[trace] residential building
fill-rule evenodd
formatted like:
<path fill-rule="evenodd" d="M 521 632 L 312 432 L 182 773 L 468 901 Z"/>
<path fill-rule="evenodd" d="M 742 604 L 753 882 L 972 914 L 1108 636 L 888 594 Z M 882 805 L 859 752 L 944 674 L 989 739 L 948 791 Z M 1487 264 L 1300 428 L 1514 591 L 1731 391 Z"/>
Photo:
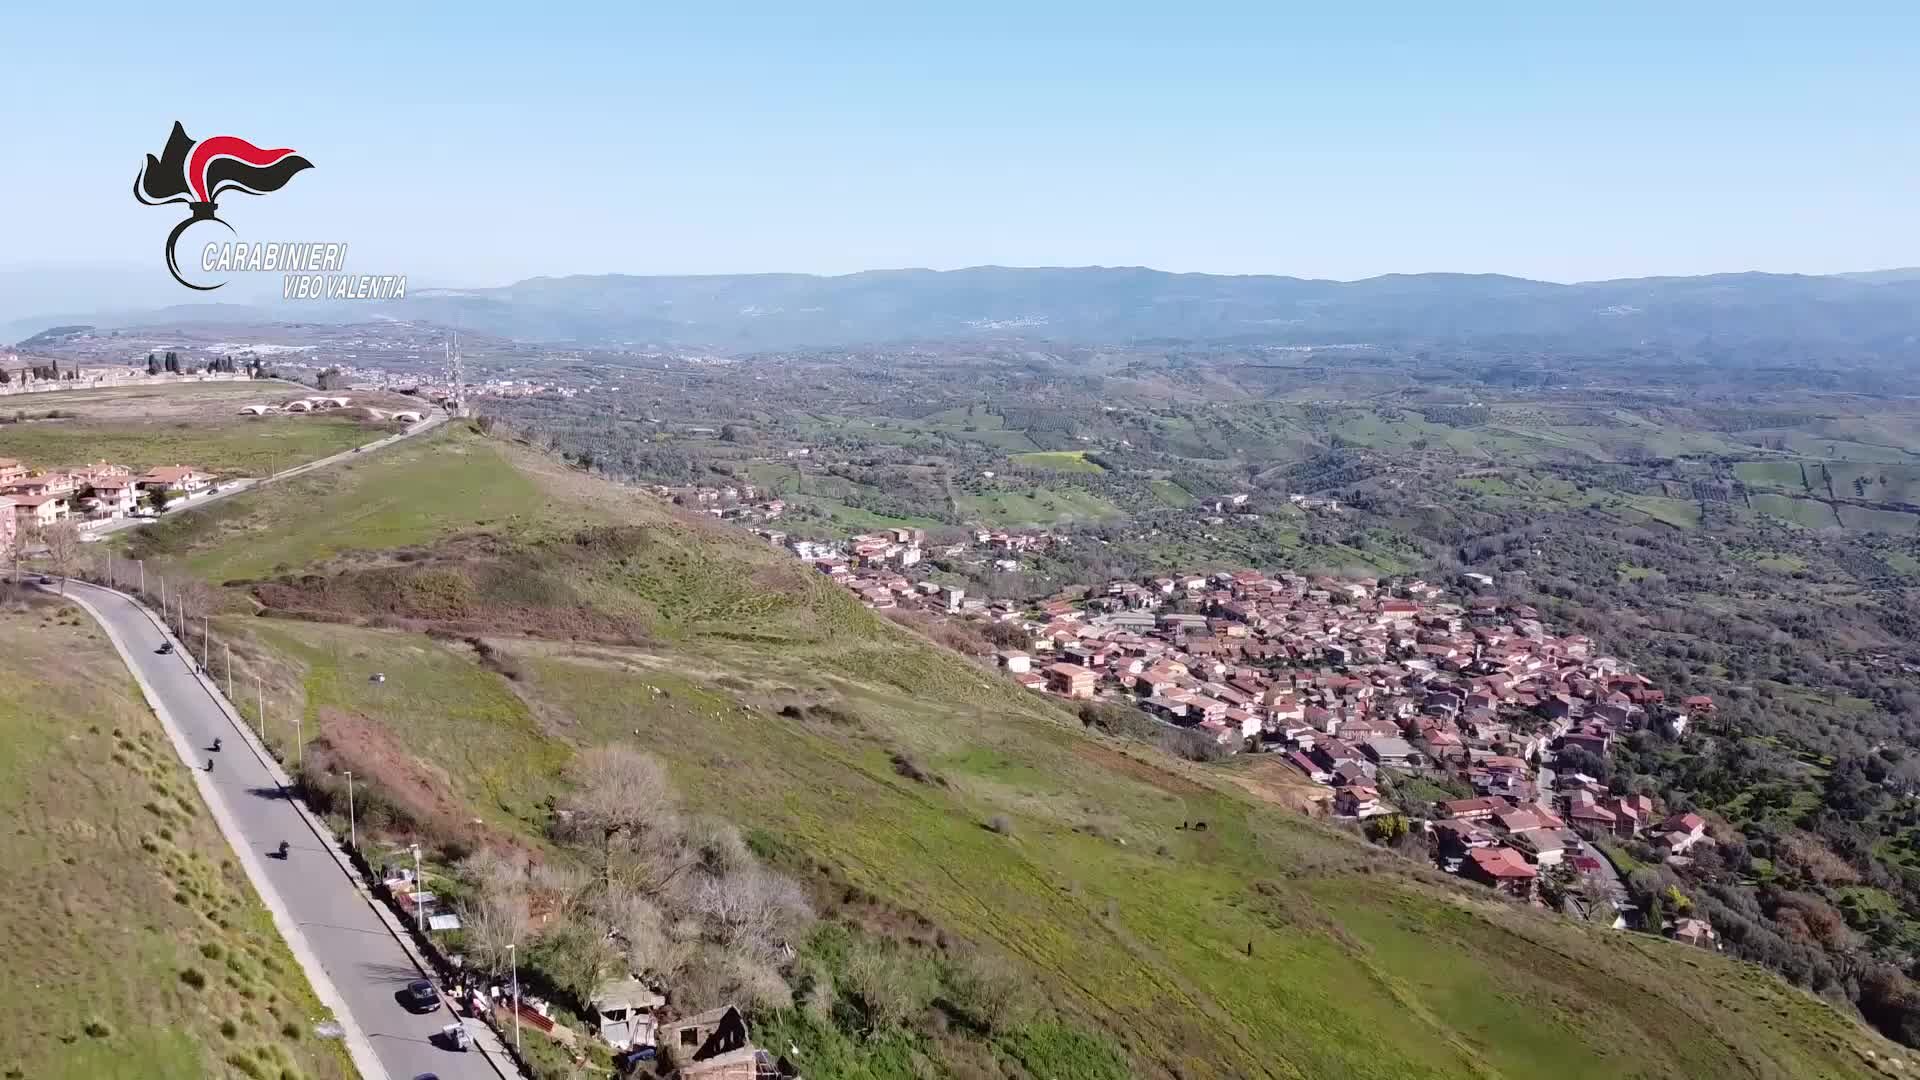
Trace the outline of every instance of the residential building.
<path fill-rule="evenodd" d="M 1094 672 L 1079 665 L 1068 663 L 1054 663 L 1045 669 L 1048 688 L 1056 693 L 1075 698 L 1093 698 L 1096 678 Z"/>
<path fill-rule="evenodd" d="M 192 467 L 176 465 L 152 468 L 136 482 L 142 490 L 177 490 L 191 496 L 201 493 L 209 487 L 209 477 Z"/>
<path fill-rule="evenodd" d="M 1495 846 L 1471 849 L 1462 867 L 1468 876 L 1500 891 L 1522 898 L 1530 897 L 1538 872 L 1513 848 Z"/>
<path fill-rule="evenodd" d="M 97 519 L 115 519 L 129 516 L 138 504 L 138 492 L 136 482 L 129 477 L 99 478 L 89 484 L 87 495 L 83 497 L 82 503 L 89 517 Z"/>
<path fill-rule="evenodd" d="M 14 515 L 18 530 L 47 527 L 64 520 L 70 512 L 69 495 L 62 493 L 45 493 L 36 495 L 17 494 L 9 496 L 14 508 Z"/>

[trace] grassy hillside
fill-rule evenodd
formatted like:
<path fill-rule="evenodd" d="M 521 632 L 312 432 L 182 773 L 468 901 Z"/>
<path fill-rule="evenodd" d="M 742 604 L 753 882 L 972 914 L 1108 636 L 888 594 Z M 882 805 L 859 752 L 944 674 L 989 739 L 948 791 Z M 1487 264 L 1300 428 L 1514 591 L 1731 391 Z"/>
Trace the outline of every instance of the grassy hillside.
<path fill-rule="evenodd" d="M 355 1075 L 338 1043 L 315 1040 L 310 1027 L 323 1012 L 231 855 L 164 734 L 141 700 L 118 656 L 78 610 L 52 600 L 0 601 L 0 813 L 10 823 L 0 839 L 9 885 L 0 892 L 0 947 L 6 958 L 8 992 L 0 998 L 0 1072 L 9 1077 L 148 1080 L 214 1077 L 346 1077 Z"/>
<path fill-rule="evenodd" d="M 1297 814 L 1235 770 L 1210 770 L 1086 730 L 1067 712 L 890 624 L 747 535 L 688 519 L 632 494 L 565 473 L 524 450 L 456 430 L 357 463 L 350 474 L 257 492 L 171 523 L 144 550 L 232 584 L 218 631 L 232 641 L 238 664 L 267 681 L 273 739 L 286 740 L 285 709 L 300 710 L 306 734 L 380 791 L 389 824 L 474 844 L 512 841 L 536 847 L 564 766 L 581 748 L 617 742 L 657 754 L 691 803 L 737 822 L 764 856 L 810 882 L 831 931 L 892 938 L 929 965 L 977 947 L 1007 956 L 1045 1005 L 1030 1021 L 988 1035 L 969 1031 L 934 1004 L 902 1030 L 855 1036 L 829 1012 L 798 1008 L 757 1018 L 819 1075 L 1355 1077 L 1867 1077 L 1895 1047 L 1760 970 L 1662 941 L 1593 930 L 1507 904 Z M 801 958 L 831 966 L 837 938 L 822 930 Z"/>

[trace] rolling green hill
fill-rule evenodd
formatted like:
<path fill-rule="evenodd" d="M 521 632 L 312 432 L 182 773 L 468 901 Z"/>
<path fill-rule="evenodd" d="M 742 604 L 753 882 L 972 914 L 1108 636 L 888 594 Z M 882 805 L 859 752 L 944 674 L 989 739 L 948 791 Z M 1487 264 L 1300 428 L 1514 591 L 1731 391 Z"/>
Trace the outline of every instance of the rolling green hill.
<path fill-rule="evenodd" d="M 0 947 L 5 949 L 9 991 L 0 1002 L 0 1075 L 58 1080 L 196 1080 L 275 1076 L 340 1080 L 357 1075 L 339 1042 L 313 1038 L 310 1027 L 325 1014 L 119 657 L 80 609 L 47 596 L 14 596 L 0 584 L 0 808 L 9 823 L 0 844 L 10 883 L 0 894 Z"/>
<path fill-rule="evenodd" d="M 462 427 L 172 521 L 135 543 L 149 564 L 226 583 L 215 631 L 232 644 L 239 668 L 305 716 L 304 730 L 391 810 L 383 828 L 453 850 L 508 843 L 558 859 L 542 835 L 566 765 L 582 748 L 621 743 L 658 756 L 692 805 L 739 824 L 760 856 L 806 881 L 825 922 L 796 963 L 835 972 L 843 935 L 890 940 L 926 971 L 978 952 L 1003 957 L 1040 1002 L 1026 1019 L 985 1030 L 927 998 L 898 1027 L 866 1031 L 817 1001 L 754 1016 L 814 1074 L 835 1076 L 1440 1078 L 1869 1077 L 1905 1052 L 1763 970 L 1654 938 L 1597 930 L 1506 903 L 1294 812 L 1237 773 L 1195 765 L 1086 728 L 1070 713 L 859 607 L 850 596 L 758 542 Z"/>

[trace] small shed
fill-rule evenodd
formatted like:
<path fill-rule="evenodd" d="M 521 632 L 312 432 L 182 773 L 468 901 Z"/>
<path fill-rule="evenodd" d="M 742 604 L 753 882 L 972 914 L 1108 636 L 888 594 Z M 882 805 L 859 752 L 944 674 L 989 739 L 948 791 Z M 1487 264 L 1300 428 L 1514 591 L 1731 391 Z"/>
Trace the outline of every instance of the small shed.
<path fill-rule="evenodd" d="M 590 1002 L 597 1018 L 599 1036 L 614 1049 L 625 1049 L 638 1045 L 654 1045 L 657 1023 L 652 1012 L 665 1004 L 665 998 L 647 987 L 637 979 L 630 976 L 606 981 L 597 988 Z"/>

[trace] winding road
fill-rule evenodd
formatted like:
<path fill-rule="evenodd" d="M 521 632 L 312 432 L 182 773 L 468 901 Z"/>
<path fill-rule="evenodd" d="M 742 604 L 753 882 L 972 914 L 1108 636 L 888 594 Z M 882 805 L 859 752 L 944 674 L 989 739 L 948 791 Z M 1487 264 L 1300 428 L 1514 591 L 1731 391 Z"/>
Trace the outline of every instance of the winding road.
<path fill-rule="evenodd" d="M 419 966 L 351 871 L 335 840 L 285 794 L 284 774 L 266 757 L 212 685 L 191 669 L 182 646 L 163 656 L 158 650 L 175 640 L 144 607 L 119 592 L 69 580 L 66 593 L 101 621 L 199 782 L 202 795 L 321 998 L 340 1015 L 355 1062 L 367 1080 L 406 1080 L 429 1072 L 447 1080 L 496 1080 L 515 1074 L 511 1065 L 479 1049 L 463 1053 L 440 1047 L 432 1038 L 456 1018 L 444 1008 L 420 1016 L 404 1009 L 395 995 L 410 981 L 424 976 Z M 466 1024 L 481 1047 L 498 1046 L 492 1032 L 474 1020 Z M 273 854 L 283 840 L 291 847 L 284 861 Z M 218 753 L 210 749 L 216 737 L 224 744 Z"/>

